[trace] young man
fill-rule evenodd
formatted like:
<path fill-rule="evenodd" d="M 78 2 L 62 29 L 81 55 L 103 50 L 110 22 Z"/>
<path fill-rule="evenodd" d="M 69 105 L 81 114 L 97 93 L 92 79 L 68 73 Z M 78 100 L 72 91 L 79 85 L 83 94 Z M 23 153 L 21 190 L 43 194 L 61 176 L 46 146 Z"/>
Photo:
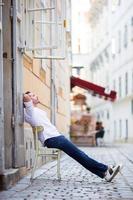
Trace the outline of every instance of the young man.
<path fill-rule="evenodd" d="M 96 146 L 99 146 L 99 141 L 98 143 L 99 139 L 99 138 L 103 138 L 105 133 L 104 126 L 103 128 L 102 122 L 96 122 L 96 132 L 95 136 Z"/>
<path fill-rule="evenodd" d="M 82 151 L 79 149 L 70 141 L 62 135 L 59 132 L 54 125 L 52 125 L 50 121 L 47 117 L 45 112 L 37 107 L 37 105 L 39 102 L 39 100 L 37 96 L 31 92 L 27 91 L 24 95 L 23 99 L 24 103 L 24 115 L 25 121 L 31 125 L 32 126 L 42 126 L 44 127 L 44 131 L 38 134 L 39 139 L 43 145 L 48 147 L 49 148 L 55 148 L 59 149 L 63 151 L 78 162 L 84 167 L 96 175 L 102 178 L 104 178 L 109 182 L 115 177 L 120 170 L 121 166 L 122 165 L 116 165 L 115 167 L 111 167 L 102 163 L 100 163 L 95 160 L 91 158 Z"/>

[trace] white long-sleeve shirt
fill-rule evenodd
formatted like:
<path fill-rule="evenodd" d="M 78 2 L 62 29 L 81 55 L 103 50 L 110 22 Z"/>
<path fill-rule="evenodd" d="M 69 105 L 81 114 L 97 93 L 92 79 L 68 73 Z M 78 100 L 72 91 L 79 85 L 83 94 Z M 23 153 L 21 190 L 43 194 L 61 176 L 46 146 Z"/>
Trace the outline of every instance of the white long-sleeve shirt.
<path fill-rule="evenodd" d="M 32 126 L 42 126 L 44 127 L 44 131 L 43 131 L 38 134 L 38 139 L 42 142 L 40 143 L 44 144 L 44 141 L 50 138 L 55 137 L 61 135 L 53 124 L 51 124 L 51 123 L 47 116 L 46 112 L 36 107 L 34 107 L 32 101 L 28 101 L 30 102 L 24 102 L 25 107 L 24 111 L 24 115 L 25 121 L 31 125 Z"/>

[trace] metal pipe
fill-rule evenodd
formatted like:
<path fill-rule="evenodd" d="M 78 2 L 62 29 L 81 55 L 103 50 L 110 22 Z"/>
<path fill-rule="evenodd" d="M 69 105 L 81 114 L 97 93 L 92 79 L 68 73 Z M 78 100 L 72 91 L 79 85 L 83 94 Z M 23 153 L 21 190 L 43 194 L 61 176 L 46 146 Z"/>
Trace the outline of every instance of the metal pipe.
<path fill-rule="evenodd" d="M 55 32 L 56 36 L 55 34 L 56 41 L 55 43 L 57 47 L 58 45 L 58 23 L 57 10 L 57 0 L 54 1 L 55 3 L 54 7 L 55 6 L 54 18 L 55 22 Z M 60 23 L 60 22 L 59 21 L 59 23 Z"/>
<path fill-rule="evenodd" d="M 37 8 L 27 9 L 28 12 L 41 11 L 45 11 L 55 9 L 54 7 L 51 7 L 47 8 Z"/>
<path fill-rule="evenodd" d="M 51 59 L 56 60 L 64 60 L 65 58 L 66 57 L 62 57 L 50 56 L 34 56 L 35 59 L 49 59 L 53 60 Z"/>
<path fill-rule="evenodd" d="M 64 24 L 60 21 L 61 22 L 58 22 L 54 21 L 56 22 L 52 21 L 35 21 L 35 23 L 48 24 L 53 24 L 62 25 Z"/>
<path fill-rule="evenodd" d="M 3 50 L 3 42 L 2 27 L 2 22 L 0 22 L 1 23 L 0 36 L 0 173 L 1 175 L 4 171 L 5 167 L 5 159 L 4 155 L 5 155 L 4 151 L 5 153 L 4 142 L 5 144 L 4 139 L 4 109 L 3 111 L 4 106 L 4 102 L 3 97 L 4 97 L 3 90 L 3 60 L 2 56 Z M 0 8 L 0 19 L 2 19 L 2 3 L 1 1 Z"/>
<path fill-rule="evenodd" d="M 11 22 L 11 34 L 12 46 L 11 44 L 12 50 L 11 48 L 12 54 L 12 98 L 13 96 L 12 105 L 12 116 L 16 115 L 15 114 L 15 104 L 16 100 L 15 96 L 16 96 L 15 92 L 16 88 L 15 90 L 16 85 L 15 84 L 15 78 L 16 76 L 15 72 L 16 60 L 16 15 L 17 17 L 16 8 L 16 0 L 12 0 L 12 5 L 11 5 L 13 10 L 12 14 L 13 14 Z M 16 127 L 12 126 L 13 130 L 13 141 L 12 145 L 13 143 L 12 154 L 12 166 L 15 167 L 16 159 L 15 160 L 16 156 L 15 145 L 16 141 L 15 134 L 15 128 Z"/>
<path fill-rule="evenodd" d="M 56 109 L 55 105 L 56 106 L 55 104 L 56 100 L 56 96 L 55 83 L 55 66 L 54 66 L 55 64 L 53 58 L 54 57 L 53 54 L 53 49 L 50 50 L 50 55 L 52 56 L 46 56 L 46 59 L 50 59 L 51 71 L 51 119 L 52 123 L 56 125 Z M 53 36 L 52 32 L 53 30 L 51 25 L 50 28 L 50 43 L 53 44 Z M 50 19 L 52 22 L 53 18 L 57 18 L 58 17 L 52 14 L 54 13 L 50 13 Z M 56 8 L 55 12 L 58 12 L 56 11 L 57 9 L 57 4 L 56 6 L 55 4 Z M 55 0 L 55 2 L 56 4 L 56 0 Z M 57 34 L 57 31 L 56 32 Z"/>
<path fill-rule="evenodd" d="M 25 50 L 28 51 L 42 50 L 48 50 L 53 49 L 57 49 L 57 46 L 43 46 L 45 47 L 41 46 L 43 47 L 39 46 L 41 47 L 26 47 Z"/>
<path fill-rule="evenodd" d="M 2 29 L 2 23 L 0 21 L 0 32 Z"/>
<path fill-rule="evenodd" d="M 21 52 L 18 51 L 17 45 L 19 41 L 18 42 L 18 37 L 17 32 L 18 32 L 17 28 L 18 23 L 20 23 L 17 19 L 17 0 L 12 0 L 12 7 L 13 11 L 12 18 L 12 37 L 11 35 L 12 41 L 12 61 L 13 59 L 12 66 L 12 95 L 13 99 L 12 104 L 12 111 L 14 118 L 15 124 L 14 122 L 13 131 L 13 146 L 12 157 L 13 155 L 12 163 L 12 167 L 19 167 L 24 166 L 24 136 L 23 117 L 23 94 L 22 96 L 23 86 L 22 82 L 23 78 L 22 58 L 22 56 Z"/>
<path fill-rule="evenodd" d="M 36 32 L 35 21 L 35 17 L 36 17 L 35 13 L 32 13 L 33 17 L 32 15 L 33 19 L 32 18 L 33 27 L 33 46 L 35 49 L 36 41 Z M 33 1 L 33 7 L 35 7 L 35 1 Z M 27 37 L 27 39 L 28 39 L 28 38 Z M 34 52 L 33 51 L 33 53 L 34 53 Z"/>

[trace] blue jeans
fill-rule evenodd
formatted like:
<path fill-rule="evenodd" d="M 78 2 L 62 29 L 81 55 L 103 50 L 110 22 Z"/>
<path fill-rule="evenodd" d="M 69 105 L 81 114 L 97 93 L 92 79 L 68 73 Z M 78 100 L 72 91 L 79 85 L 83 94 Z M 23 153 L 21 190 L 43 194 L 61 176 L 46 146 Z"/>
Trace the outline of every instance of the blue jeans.
<path fill-rule="evenodd" d="M 95 160 L 91 158 L 86 154 L 78 148 L 70 141 L 62 135 L 60 136 L 50 138 L 45 141 L 45 146 L 47 146 L 49 148 L 55 148 L 59 149 L 63 151 L 78 162 L 84 167 L 93 173 L 102 178 L 104 178 L 106 170 L 108 169 L 108 166 L 98 162 Z"/>

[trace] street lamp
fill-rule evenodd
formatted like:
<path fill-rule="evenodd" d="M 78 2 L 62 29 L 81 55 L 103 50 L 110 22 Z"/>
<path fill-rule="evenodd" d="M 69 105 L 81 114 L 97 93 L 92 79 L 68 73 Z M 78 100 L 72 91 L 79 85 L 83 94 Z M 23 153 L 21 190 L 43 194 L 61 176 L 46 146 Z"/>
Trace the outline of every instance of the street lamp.
<path fill-rule="evenodd" d="M 83 67 L 85 66 L 73 66 L 72 69 L 72 75 L 74 75 L 73 70 L 76 69 L 76 75 L 79 76 L 80 76 L 81 69 L 85 68 Z"/>

